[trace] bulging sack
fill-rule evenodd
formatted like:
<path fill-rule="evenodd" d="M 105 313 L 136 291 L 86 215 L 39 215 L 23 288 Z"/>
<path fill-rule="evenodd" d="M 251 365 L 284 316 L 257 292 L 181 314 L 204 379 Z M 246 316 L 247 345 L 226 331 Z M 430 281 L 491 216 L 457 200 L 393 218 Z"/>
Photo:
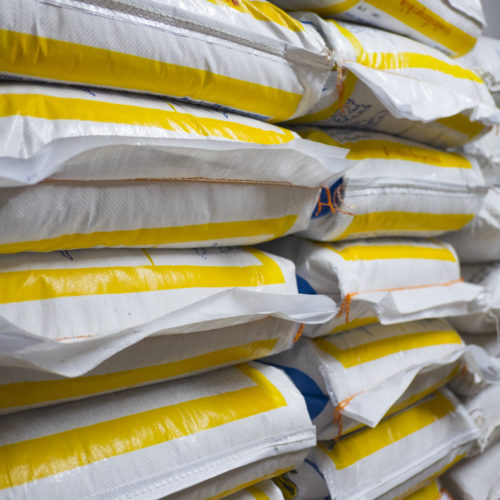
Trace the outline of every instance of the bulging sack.
<path fill-rule="evenodd" d="M 304 128 L 300 129 L 302 137 L 322 143 L 350 149 L 347 156 L 355 165 L 347 170 L 340 181 L 330 186 L 329 191 L 324 190 L 306 231 L 300 234 L 315 240 L 330 241 L 386 236 L 404 236 L 417 237 L 436 236 L 446 232 L 460 229 L 472 220 L 480 209 L 487 191 L 477 160 L 459 154 L 442 151 L 388 135 L 361 131 L 333 129 Z"/>
<path fill-rule="evenodd" d="M 374 323 L 390 324 L 429 318 L 455 315 L 469 314 L 484 310 L 486 299 L 482 287 L 463 282 L 460 276 L 460 267 L 456 254 L 450 245 L 434 240 L 382 238 L 349 242 L 325 243 L 314 242 L 295 237 L 288 237 L 262 245 L 268 250 L 291 260 L 296 264 L 299 289 L 302 293 L 329 295 L 340 305 L 336 317 L 320 327 L 306 328 L 305 333 L 310 336 L 320 336 Z"/>
<path fill-rule="evenodd" d="M 480 455 L 469 458 L 456 465 L 445 474 L 443 478 L 443 482 L 445 486 L 455 498 L 466 500 L 495 500 L 499 498 L 500 488 L 500 473 L 498 465 L 500 462 L 500 443 L 497 443 L 486 450 Z"/>
<path fill-rule="evenodd" d="M 368 498 L 393 499 L 404 498 L 423 486 L 431 479 L 437 477 L 448 468 L 467 454 L 478 435 L 478 431 L 464 408 L 448 390 L 441 389 L 407 409 L 385 419 L 376 428 L 365 428 L 340 439 L 337 443 L 323 442 L 315 449 L 315 461 L 327 483 L 332 499 L 347 499 L 352 500 Z"/>
<path fill-rule="evenodd" d="M 322 185 L 333 183 L 351 163 L 345 158 L 346 150 L 312 143 L 285 129 L 243 117 L 183 104 L 171 103 L 160 99 L 62 87 L 0 83 L 0 136 L 5 139 L 0 146 L 0 217 L 2 221 L 0 253 L 64 250 L 79 248 L 131 246 L 140 247 L 195 247 L 217 245 L 253 244 L 306 228 Z"/>
<path fill-rule="evenodd" d="M 331 439 L 352 431 L 361 424 L 375 427 L 390 410 L 392 414 L 398 409 L 393 406 L 399 402 L 398 407 L 407 406 L 427 395 L 446 383 L 459 371 L 461 357 L 464 353 L 464 342 L 445 320 L 434 319 L 387 326 L 375 325 L 357 328 L 350 331 L 313 339 L 303 338 L 289 351 L 267 358 L 268 362 L 287 371 L 307 400 L 313 396 L 310 390 L 311 380 L 329 400 L 326 411 L 317 412 L 314 403 L 310 402 L 310 415 L 317 428 L 319 439 Z M 344 417 L 348 423 L 344 430 Z"/>
<path fill-rule="evenodd" d="M 176 1 L 124 0 L 109 2 L 98 0 L 52 0 L 48 2 L 27 0 L 0 5 L 0 53 L 4 54 L 0 68 L 0 77 L 30 79 L 157 94 L 231 110 L 265 120 L 282 121 L 306 114 L 318 99 L 332 66 L 330 53 L 320 35 L 310 26 L 304 25 L 265 1 L 190 0 L 180 3 Z"/>
<path fill-rule="evenodd" d="M 407 36 L 426 44 L 431 45 L 452 56 L 458 56 L 468 52 L 473 48 L 486 23 L 480 0 L 453 0 L 449 2 L 442 0 L 356 0 L 348 2 L 338 0 L 272 0 L 278 5 L 287 10 L 302 10 L 311 11 L 325 18 L 332 17 L 355 23 L 370 25 Z"/>
<path fill-rule="evenodd" d="M 315 442 L 315 433 L 301 395 L 282 371 L 260 364 L 244 364 L 203 375 L 66 404 L 1 417 L 2 435 L 0 439 L 0 499 L 18 497 L 66 499 L 77 491 L 80 498 L 159 498 L 169 495 L 176 499 L 200 500 L 213 497 L 219 498 L 267 477 L 275 476 L 299 465 Z"/>
<path fill-rule="evenodd" d="M 224 497 L 227 500 L 286 500 L 286 499 L 281 489 L 271 479 L 263 481 L 231 495 Z"/>
<path fill-rule="evenodd" d="M 245 323 L 270 316 L 294 322 L 325 321 L 334 314 L 335 306 L 328 297 L 307 297 L 298 294 L 293 263 L 252 248 L 223 248 L 219 249 L 169 250 L 94 250 L 54 253 L 5 255 L 0 258 L 0 365 L 35 369 L 72 377 L 84 374 L 115 354 L 150 336 L 181 335 L 198 332 L 198 342 L 203 343 L 203 332 Z M 198 356 L 210 351 L 210 345 L 193 347 L 193 342 L 173 340 L 170 345 L 179 345 L 179 352 L 163 354 L 165 361 L 183 360 L 190 351 Z M 219 347 L 231 347 L 233 340 L 224 338 L 224 333 L 212 332 L 213 337 L 222 336 Z"/>
<path fill-rule="evenodd" d="M 485 306 L 482 311 L 469 315 L 451 318 L 451 321 L 457 330 L 462 333 L 477 334 L 500 331 L 500 263 L 496 263 L 477 265 L 462 265 L 462 274 L 466 280 L 479 285 L 485 289 L 487 295 Z"/>
<path fill-rule="evenodd" d="M 486 132 L 500 122 L 500 113 L 486 85 L 475 72 L 449 58 L 438 50 L 407 38 L 374 28 L 330 20 L 325 22 L 312 13 L 300 13 L 295 16 L 302 22 L 309 22 L 318 28 L 335 54 L 336 70 L 330 76 L 322 96 L 310 114 L 293 121 L 296 123 L 369 130 L 398 135 L 423 143 L 442 148 L 459 146 Z"/>
<path fill-rule="evenodd" d="M 483 205 L 477 215 L 469 224 L 459 231 L 443 235 L 443 239 L 452 244 L 458 255 L 461 263 L 484 263 L 500 260 L 500 187 L 493 187 L 489 189 Z"/>

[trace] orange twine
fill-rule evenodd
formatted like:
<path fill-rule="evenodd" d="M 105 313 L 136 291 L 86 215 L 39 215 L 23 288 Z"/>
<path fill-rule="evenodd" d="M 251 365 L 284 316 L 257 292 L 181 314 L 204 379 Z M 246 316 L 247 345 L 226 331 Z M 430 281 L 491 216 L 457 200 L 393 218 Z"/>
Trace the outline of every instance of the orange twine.
<path fill-rule="evenodd" d="M 335 189 L 333 195 L 333 199 L 330 189 L 326 186 L 321 186 L 322 190 L 324 190 L 326 194 L 327 201 L 325 203 L 321 199 L 321 195 L 317 205 L 317 210 L 314 216 L 318 216 L 320 213 L 322 208 L 326 206 L 326 207 L 330 208 L 331 213 L 333 214 L 337 211 L 344 214 L 354 216 L 354 213 L 346 211 L 340 208 L 344 201 L 341 192 L 343 186 L 341 184 Z"/>
<path fill-rule="evenodd" d="M 293 340 L 294 344 L 295 343 L 299 340 L 302 335 L 305 325 L 306 324 L 302 323 L 301 324 Z"/>
<path fill-rule="evenodd" d="M 385 289 L 365 290 L 361 292 L 354 292 L 346 294 L 341 304 L 338 312 L 336 317 L 339 318 L 345 314 L 346 322 L 347 324 L 349 321 L 349 317 L 350 309 L 352 298 L 361 293 L 369 293 L 384 292 L 399 291 L 417 289 L 421 289 L 440 286 L 450 286 L 460 282 L 464 282 L 462 278 L 448 282 L 437 284 L 430 284 L 405 287 L 389 288 Z"/>
<path fill-rule="evenodd" d="M 343 427 L 342 417 L 342 413 L 345 408 L 353 399 L 360 394 L 355 394 L 345 399 L 339 403 L 336 407 L 334 411 L 334 423 L 338 428 L 338 435 L 334 438 L 337 442 L 342 435 Z"/>

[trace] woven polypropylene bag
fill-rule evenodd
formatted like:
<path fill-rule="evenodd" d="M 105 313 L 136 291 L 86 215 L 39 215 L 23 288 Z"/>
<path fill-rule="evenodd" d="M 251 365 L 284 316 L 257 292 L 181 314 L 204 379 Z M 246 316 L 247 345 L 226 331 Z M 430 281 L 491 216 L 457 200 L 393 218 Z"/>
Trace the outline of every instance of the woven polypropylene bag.
<path fill-rule="evenodd" d="M 53 0 L 46 2 L 35 0 L 16 1 L 0 4 L 0 52 L 5 55 L 0 64 L 0 76 L 6 78 L 16 77 L 157 94 L 205 104 L 217 108 L 229 109 L 266 120 L 281 121 L 306 114 L 318 99 L 331 68 L 331 58 L 323 40 L 311 26 L 304 25 L 265 1 L 239 0 L 188 0 L 180 3 L 176 0 L 121 0 L 112 2 L 100 0 Z"/>
<path fill-rule="evenodd" d="M 222 496 L 268 476 L 277 475 L 298 465 L 316 441 L 314 428 L 309 419 L 303 398 L 286 376 L 275 368 L 258 364 L 244 364 L 203 375 L 51 407 L 1 417 L 2 433 L 0 440 L 0 498 L 24 497 L 65 499 L 77 492 L 79 498 L 156 498 L 176 494 L 176 498 L 195 500 Z"/>
<path fill-rule="evenodd" d="M 486 132 L 494 125 L 500 123 L 500 113 L 486 85 L 475 72 L 443 54 L 438 50 L 407 38 L 377 29 L 338 21 L 325 21 L 310 13 L 299 13 L 296 17 L 303 22 L 311 22 L 322 33 L 335 56 L 336 69 L 329 78 L 322 97 L 310 114 L 295 120 L 295 123 L 308 124 L 312 123 L 341 128 L 352 128 L 376 131 L 397 135 L 442 148 L 461 145 Z"/>
<path fill-rule="evenodd" d="M 189 105 L 173 103 L 157 98 L 52 86 L 0 83 L 0 137 L 4 138 L 0 146 L 0 217 L 2 221 L 0 253 L 63 250 L 78 248 L 128 246 L 143 247 L 189 247 L 252 244 L 306 228 L 322 186 L 335 181 L 350 162 L 344 159 L 347 150 L 328 146 L 322 148 L 286 129 L 240 116 Z"/>
<path fill-rule="evenodd" d="M 312 11 L 323 17 L 333 17 L 356 23 L 367 24 L 410 37 L 426 44 L 431 45 L 453 56 L 461 55 L 471 50 L 486 23 L 480 0 L 453 0 L 449 2 L 445 0 L 360 0 L 349 1 L 336 0 L 272 0 L 286 10 L 301 10 Z"/>
<path fill-rule="evenodd" d="M 354 166 L 348 169 L 340 181 L 330 186 L 329 193 L 324 190 L 306 231 L 300 234 L 315 240 L 330 241 L 386 236 L 413 236 L 417 237 L 436 236 L 448 231 L 458 230 L 471 221 L 480 209 L 487 191 L 478 163 L 475 159 L 456 153 L 445 152 L 393 136 L 354 130 L 304 128 L 299 130 L 303 137 L 333 146 L 349 148 L 348 158 L 354 162 Z"/>

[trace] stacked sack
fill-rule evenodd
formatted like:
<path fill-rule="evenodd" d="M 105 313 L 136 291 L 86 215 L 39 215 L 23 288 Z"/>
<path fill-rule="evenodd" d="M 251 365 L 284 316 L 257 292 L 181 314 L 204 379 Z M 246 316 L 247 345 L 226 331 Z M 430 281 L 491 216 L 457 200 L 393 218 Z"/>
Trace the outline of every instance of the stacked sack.
<path fill-rule="evenodd" d="M 348 165 L 345 149 L 318 145 L 272 123 L 305 116 L 319 100 L 332 68 L 331 53 L 319 33 L 266 2 L 194 0 L 188 2 L 141 0 L 117 2 L 58 0 L 49 3 L 33 0 L 0 5 L 0 135 L 0 367 L 0 498 L 162 498 L 281 497 L 281 491 L 265 480 L 299 466 L 317 439 L 302 396 L 282 370 L 251 361 L 291 348 L 306 325 L 321 324 L 333 317 L 335 305 L 330 298 L 299 295 L 292 261 L 247 246 L 306 229 L 323 186 L 336 183 Z"/>
<path fill-rule="evenodd" d="M 293 121 L 302 137 L 327 145 L 349 147 L 348 158 L 356 162 L 339 181 L 323 191 L 308 228 L 297 237 L 292 236 L 265 244 L 261 247 L 296 262 L 298 285 L 303 293 L 328 295 L 339 305 L 336 317 L 322 325 L 309 327 L 293 349 L 268 358 L 269 363 L 285 370 L 306 397 L 309 413 L 317 428 L 319 443 L 300 467 L 282 476 L 281 483 L 299 498 L 308 499 L 443 498 L 436 479 L 463 458 L 476 452 L 483 433 L 467 407 L 444 385 L 453 380 L 471 377 L 499 377 L 488 354 L 469 348 L 446 317 L 464 318 L 485 313 L 490 294 L 461 274 L 459 257 L 451 245 L 433 237 L 473 224 L 488 192 L 479 158 L 463 150 L 464 143 L 492 131 L 500 116 L 487 86 L 473 70 L 444 54 L 461 55 L 472 48 L 481 30 L 481 8 L 479 2 L 454 2 L 453 9 L 447 2 L 295 1 L 286 7 L 313 11 L 294 14 L 297 19 L 317 27 L 333 51 L 336 68 L 312 113 Z M 336 19 L 320 19 L 315 13 Z"/>

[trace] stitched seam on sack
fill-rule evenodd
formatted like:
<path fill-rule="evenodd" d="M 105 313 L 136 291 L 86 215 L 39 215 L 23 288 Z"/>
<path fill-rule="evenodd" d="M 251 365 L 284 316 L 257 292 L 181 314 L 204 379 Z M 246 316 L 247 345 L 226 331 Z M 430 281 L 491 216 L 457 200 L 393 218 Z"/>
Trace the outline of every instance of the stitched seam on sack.
<path fill-rule="evenodd" d="M 314 435 L 311 431 L 301 431 L 290 437 L 284 434 L 282 439 L 278 438 L 258 446 L 247 447 L 242 451 L 211 461 L 207 464 L 183 473 L 178 473 L 173 476 L 169 475 L 168 479 L 162 479 L 156 481 L 154 485 L 146 486 L 137 491 L 127 493 L 117 497 L 117 500 L 134 498 L 148 492 L 156 490 L 181 479 L 184 479 L 197 474 L 202 471 L 214 469 L 218 468 L 225 463 L 230 462 L 240 457 L 245 456 L 250 453 L 255 453 L 262 450 L 271 449 L 280 446 L 287 446 L 291 444 L 298 443 L 311 439 Z M 278 457 L 282 454 L 274 454 L 259 460 Z M 235 468 L 220 472 L 216 477 L 227 472 L 234 472 Z M 238 469 L 256 463 L 250 462 L 238 466 Z M 200 483 L 197 483 L 180 490 L 180 492 L 187 488 Z M 109 491 L 116 491 L 116 487 Z M 294 450 L 296 451 L 306 451 L 305 450 Z"/>

